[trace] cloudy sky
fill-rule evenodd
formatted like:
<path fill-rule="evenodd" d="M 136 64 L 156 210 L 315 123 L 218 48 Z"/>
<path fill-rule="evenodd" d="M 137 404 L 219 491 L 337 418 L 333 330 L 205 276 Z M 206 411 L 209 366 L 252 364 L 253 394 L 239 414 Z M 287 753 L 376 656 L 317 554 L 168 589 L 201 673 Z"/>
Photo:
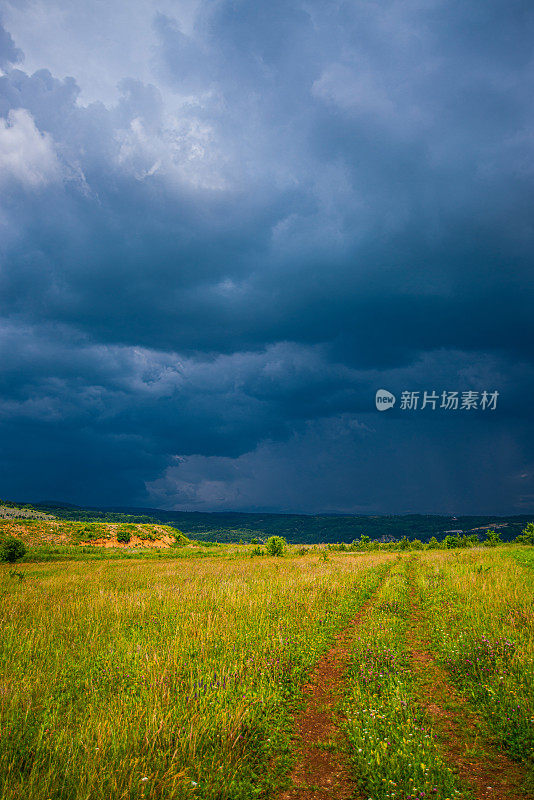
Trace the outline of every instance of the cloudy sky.
<path fill-rule="evenodd" d="M 12 0 L 0 4 L 0 496 L 20 500 L 64 500 L 80 504 L 156 506 L 169 509 L 382 513 L 534 513 L 534 308 L 533 151 L 534 5 L 528 0 L 160 0 Z M 374 397 L 380 388 L 395 394 L 395 407 L 378 412 Z M 459 407 L 441 408 L 443 392 L 458 392 Z M 403 407 L 403 392 L 419 393 L 417 408 Z M 500 394 L 484 409 L 483 392 Z M 478 406 L 461 408 L 468 391 Z"/>

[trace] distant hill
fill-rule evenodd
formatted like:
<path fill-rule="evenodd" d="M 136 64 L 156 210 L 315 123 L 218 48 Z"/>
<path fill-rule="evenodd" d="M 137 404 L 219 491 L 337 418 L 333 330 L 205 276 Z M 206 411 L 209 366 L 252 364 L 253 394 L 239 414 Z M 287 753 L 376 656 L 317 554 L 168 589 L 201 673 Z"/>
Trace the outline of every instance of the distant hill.
<path fill-rule="evenodd" d="M 224 542 L 249 541 L 253 538 L 264 539 L 272 535 L 281 535 L 291 543 L 350 542 L 366 534 L 373 540 L 389 541 L 400 540 L 403 536 L 427 541 L 433 536 L 439 539 L 451 532 L 478 533 L 482 539 L 484 531 L 490 528 L 498 529 L 504 542 L 515 538 L 534 517 L 534 515 L 498 516 L 394 515 L 315 515 L 229 512 L 180 512 L 149 508 L 123 507 L 80 507 L 65 503 L 42 502 L 23 505 L 27 508 L 51 515 L 57 519 L 91 522 L 162 524 L 177 528 L 191 538 Z M 0 501 L 0 505 L 22 506 Z"/>
<path fill-rule="evenodd" d="M 29 504 L 19 505 L 10 501 L 6 501 L 0 500 L 0 519 L 54 519 L 53 515 L 45 513 L 43 510 L 38 510 Z"/>

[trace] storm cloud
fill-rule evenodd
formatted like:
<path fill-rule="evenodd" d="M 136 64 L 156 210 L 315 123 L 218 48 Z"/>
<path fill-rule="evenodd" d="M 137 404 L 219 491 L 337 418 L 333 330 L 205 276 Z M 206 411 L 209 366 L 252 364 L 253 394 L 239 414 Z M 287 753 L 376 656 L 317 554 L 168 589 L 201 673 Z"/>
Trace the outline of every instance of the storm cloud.
<path fill-rule="evenodd" d="M 128 7 L 113 2 L 95 14 L 96 4 L 32 0 L 5 4 L 0 32 L 0 243 L 1 272 L 0 469 L 3 496 L 19 499 L 62 499 L 78 503 L 152 505 L 170 508 L 306 511 L 520 513 L 534 509 L 532 446 L 533 169 L 532 106 L 534 12 L 530 3 L 311 2 L 194 2 L 182 6 L 138 0 Z M 499 391 L 496 410 L 468 410 L 375 410 L 374 397 L 377 391 Z"/>

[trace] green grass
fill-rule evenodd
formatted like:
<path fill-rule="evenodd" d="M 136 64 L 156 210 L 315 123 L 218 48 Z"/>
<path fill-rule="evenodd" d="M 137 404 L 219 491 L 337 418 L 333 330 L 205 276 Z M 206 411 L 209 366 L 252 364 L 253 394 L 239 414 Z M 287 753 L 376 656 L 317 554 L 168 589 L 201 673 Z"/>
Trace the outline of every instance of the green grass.
<path fill-rule="evenodd" d="M 440 800 L 447 798 L 467 798 L 471 796 L 446 763 L 435 740 L 429 718 L 420 706 L 406 639 L 408 607 L 406 576 L 406 562 L 405 558 L 392 572 L 382 588 L 372 614 L 366 618 L 356 637 L 348 679 L 348 689 L 343 708 L 346 721 L 345 725 L 354 777 L 365 797 L 382 800 L 430 797 Z"/>
<path fill-rule="evenodd" d="M 470 796 L 446 761 L 446 742 L 436 738 L 421 699 L 421 687 L 410 660 L 407 566 L 414 558 L 385 553 L 309 552 L 290 547 L 288 557 L 252 556 L 253 546 L 175 547 L 165 550 L 116 550 L 48 545 L 32 548 L 29 563 L 0 566 L 0 800 L 162 800 L 239 800 L 274 797 L 287 779 L 292 755 L 292 714 L 300 701 L 303 682 L 334 637 L 384 580 L 370 610 L 356 630 L 342 707 L 348 748 L 345 754 L 363 797 L 382 800 L 428 797 L 453 800 Z M 415 558 L 416 585 L 431 643 L 449 677 L 493 733 L 494 739 L 527 766 L 534 746 L 534 574 L 527 563 L 534 555 L 526 546 L 420 553 Z"/>
<path fill-rule="evenodd" d="M 422 604 L 432 632 L 433 643 L 450 678 L 490 727 L 498 742 L 516 759 L 525 763 L 532 773 L 534 748 L 534 584 L 531 572 L 523 568 L 518 561 L 524 554 L 518 547 L 499 550 L 471 551 L 457 555 L 443 554 L 432 559 L 423 556 L 419 580 Z"/>
<path fill-rule="evenodd" d="M 101 561 L 120 560 L 166 560 L 203 558 L 213 555 L 224 556 L 228 558 L 236 558 L 236 553 L 229 548 L 218 553 L 203 547 L 194 550 L 190 549 L 185 549 L 181 546 L 172 546 L 166 549 L 136 547 L 128 548 L 106 548 L 91 546 L 44 545 L 31 547 L 20 563 L 24 564 L 46 562 Z"/>
<path fill-rule="evenodd" d="M 513 558 L 521 565 L 530 569 L 534 569 L 534 548 L 523 546 L 521 547 L 511 548 L 507 551 L 507 555 Z"/>
<path fill-rule="evenodd" d="M 10 578 L 8 568 L 0 570 L 3 623 L 0 633 L 0 794 L 3 800 L 59 800 L 153 798 L 240 799 L 261 796 L 287 772 L 292 705 L 299 696 L 302 681 L 332 637 L 374 589 L 391 556 L 347 556 L 320 563 L 316 556 L 291 559 L 114 560 L 30 565 L 22 582 Z"/>

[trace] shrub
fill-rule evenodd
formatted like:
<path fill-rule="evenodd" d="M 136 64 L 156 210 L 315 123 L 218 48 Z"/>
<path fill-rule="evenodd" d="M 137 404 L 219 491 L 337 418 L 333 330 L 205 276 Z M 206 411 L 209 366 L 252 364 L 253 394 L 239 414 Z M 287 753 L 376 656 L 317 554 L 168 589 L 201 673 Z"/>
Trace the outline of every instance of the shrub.
<path fill-rule="evenodd" d="M 272 536 L 267 539 L 266 545 L 267 553 L 272 556 L 281 556 L 284 554 L 287 543 L 285 539 L 279 536 Z"/>
<path fill-rule="evenodd" d="M 117 541 L 123 543 L 129 543 L 131 539 L 131 535 L 129 530 L 124 528 L 121 528 L 117 533 Z"/>
<path fill-rule="evenodd" d="M 457 548 L 462 546 L 462 542 L 461 538 L 457 535 L 448 535 L 443 539 L 442 544 L 448 549 L 452 549 Z"/>
<path fill-rule="evenodd" d="M 22 541 L 11 536 L 7 536 L 0 544 L 0 561 L 14 563 L 25 555 L 27 551 L 27 547 Z"/>
<path fill-rule="evenodd" d="M 486 533 L 488 539 L 484 542 L 484 546 L 493 547 L 501 543 L 500 533 L 493 530 L 488 530 Z"/>
<path fill-rule="evenodd" d="M 519 543 L 526 544 L 534 545 L 534 523 L 530 522 L 522 532 L 516 537 L 515 541 Z"/>
<path fill-rule="evenodd" d="M 417 550 L 421 550 L 423 549 L 423 545 L 422 541 L 416 538 L 416 539 L 411 540 L 410 545 L 411 549 Z"/>

